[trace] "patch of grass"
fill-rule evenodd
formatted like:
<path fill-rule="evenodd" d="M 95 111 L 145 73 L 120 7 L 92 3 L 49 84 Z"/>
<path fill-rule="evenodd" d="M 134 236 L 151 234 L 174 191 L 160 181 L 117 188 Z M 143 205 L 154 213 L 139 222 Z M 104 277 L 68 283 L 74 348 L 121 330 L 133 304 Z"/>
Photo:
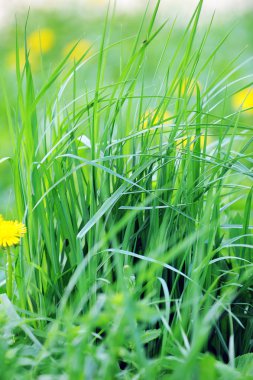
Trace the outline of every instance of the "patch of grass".
<path fill-rule="evenodd" d="M 252 128 L 245 110 L 230 112 L 231 96 L 245 86 L 244 80 L 229 83 L 231 77 L 241 66 L 234 60 L 219 72 L 214 71 L 214 61 L 217 54 L 223 54 L 223 39 L 213 51 L 206 53 L 205 46 L 211 32 L 211 25 L 199 36 L 199 23 L 202 1 L 198 5 L 175 50 L 169 50 L 175 24 L 157 22 L 158 2 L 151 16 L 146 12 L 134 37 L 111 42 L 110 37 L 114 14 L 108 9 L 99 49 L 68 66 L 68 55 L 39 87 L 35 86 L 27 46 L 24 70 L 17 61 L 17 102 L 14 110 L 5 90 L 5 103 L 14 149 L 11 159 L 17 215 L 27 225 L 28 233 L 20 247 L 15 250 L 15 286 L 13 300 L 1 295 L 2 341 L 0 348 L 3 376 L 15 378 L 37 378 L 90 379 L 241 379 L 252 378 L 251 356 L 252 344 L 252 189 Z M 117 76 L 110 80 L 110 67 L 108 63 L 111 52 L 117 57 Z M 152 87 L 146 77 L 147 64 L 150 58 L 156 59 L 156 67 L 152 74 Z M 165 29 L 167 38 L 160 46 L 160 54 L 154 57 L 151 51 Z M 96 75 L 84 80 L 89 64 L 96 68 Z M 130 54 L 124 54 L 124 46 L 131 44 Z M 17 51 L 21 48 L 17 37 Z"/>

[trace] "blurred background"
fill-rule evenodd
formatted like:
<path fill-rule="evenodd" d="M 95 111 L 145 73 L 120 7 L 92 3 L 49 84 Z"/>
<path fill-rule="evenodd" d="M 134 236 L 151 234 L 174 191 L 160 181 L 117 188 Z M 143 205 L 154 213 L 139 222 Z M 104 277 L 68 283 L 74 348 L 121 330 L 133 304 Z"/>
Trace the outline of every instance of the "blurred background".
<path fill-rule="evenodd" d="M 27 43 L 30 50 L 30 61 L 34 76 L 35 84 L 40 87 L 44 81 L 75 44 L 79 41 L 78 45 L 71 54 L 68 61 L 72 64 L 82 56 L 89 49 L 88 57 L 98 50 L 103 27 L 104 16 L 108 5 L 108 0 L 0 0 L 0 29 L 1 33 L 0 48 L 1 82 L 0 105 L 0 213 L 7 213 L 12 208 L 13 200 L 12 190 L 13 184 L 10 167 L 12 161 L 4 159 L 12 155 L 12 142 L 7 124 L 6 101 L 14 107 L 16 99 L 16 30 L 19 41 L 19 52 L 20 68 L 24 67 L 25 57 L 24 49 L 25 33 L 25 22 L 30 8 L 27 31 Z M 213 49 L 231 31 L 231 35 L 227 39 L 223 48 L 223 54 L 216 55 L 213 65 L 214 70 L 222 72 L 223 68 L 241 52 L 239 63 L 244 62 L 253 54 L 253 0 L 204 0 L 203 12 L 201 20 L 201 28 L 206 29 L 214 13 L 215 17 L 210 35 L 207 44 L 207 50 Z M 147 0 L 117 0 L 111 34 L 111 40 L 115 42 L 132 36 L 137 33 L 143 11 L 147 4 Z M 169 18 L 169 26 L 177 18 L 172 38 L 172 50 L 176 48 L 178 39 L 184 27 L 189 20 L 197 4 L 197 0 L 162 0 L 159 15 L 161 20 Z M 160 44 L 153 45 L 146 71 L 147 78 L 152 86 L 153 76 L 157 63 L 157 58 L 161 53 L 166 35 L 162 35 Z M 119 69 L 119 58 L 116 51 L 108 56 L 107 82 L 117 80 Z M 87 68 L 84 79 L 86 88 L 94 88 L 94 80 L 96 73 L 96 61 L 92 61 Z M 252 67 L 251 63 L 242 67 L 231 79 L 252 75 Z M 241 98 L 231 100 L 231 111 L 239 107 Z M 123 55 L 127 55 L 131 48 L 131 39 L 124 44 Z M 252 111 L 244 114 L 247 123 L 253 118 Z M 156 1 L 150 0 L 150 13 Z M 250 99 L 253 106 L 253 93 Z"/>
<path fill-rule="evenodd" d="M 83 16 L 92 16 L 92 13 L 103 13 L 107 6 L 108 0 L 23 0 L 9 0 L 7 3 L 5 0 L 1 0 L 0 17 L 1 26 L 2 25 L 13 21 L 16 14 L 29 8 L 44 11 L 56 10 L 59 12 L 67 12 L 70 10 L 83 13 Z M 253 9 L 253 4 L 252 0 L 204 0 L 204 7 L 203 11 L 206 16 L 210 15 L 215 11 L 218 17 L 222 17 L 229 18 L 233 17 L 237 18 L 240 12 L 248 12 Z M 180 18 L 184 19 L 186 15 L 191 14 L 196 5 L 196 0 L 161 0 L 161 11 L 166 17 L 178 15 Z M 142 10 L 146 6 L 147 2 L 146 0 L 117 0 L 116 8 L 118 12 L 121 12 L 131 14 Z M 155 0 L 151 0 L 151 6 L 155 4 Z"/>

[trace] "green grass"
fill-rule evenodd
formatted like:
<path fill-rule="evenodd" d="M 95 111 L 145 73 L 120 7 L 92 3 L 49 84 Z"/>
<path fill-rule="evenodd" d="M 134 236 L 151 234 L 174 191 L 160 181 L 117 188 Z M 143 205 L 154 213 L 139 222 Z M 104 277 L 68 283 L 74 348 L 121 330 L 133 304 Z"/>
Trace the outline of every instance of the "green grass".
<path fill-rule="evenodd" d="M 200 35 L 199 23 L 202 1 L 178 40 L 176 48 L 169 47 L 174 31 L 174 23 L 159 24 L 157 18 L 159 0 L 153 13 L 146 12 L 135 35 L 112 42 L 113 12 L 108 10 L 100 40 L 100 48 L 89 58 L 68 66 L 67 58 L 38 86 L 32 72 L 27 49 L 25 68 L 21 72 L 17 61 L 17 96 L 15 107 L 9 100 L 6 84 L 4 90 L 6 114 L 13 144 L 13 152 L 9 160 L 12 169 L 16 216 L 27 225 L 28 233 L 19 247 L 13 250 L 15 266 L 14 296 L 10 301 L 5 294 L 4 276 L 2 281 L 0 310 L 1 324 L 0 357 L 2 378 L 25 379 L 44 379 L 47 374 L 50 379 L 230 379 L 252 379 L 252 241 L 252 122 L 243 110 L 231 111 L 231 96 L 247 84 L 244 79 L 233 81 L 233 73 L 241 70 L 241 64 L 236 57 L 219 71 L 215 70 L 215 56 L 225 54 L 223 44 L 226 37 L 218 40 L 215 49 L 205 48 L 212 33 L 211 25 Z M 111 53 L 116 59 L 114 77 L 109 64 Z M 150 59 L 156 60 L 154 71 L 146 73 Z M 89 64 L 96 68 L 96 74 L 88 78 Z M 158 45 L 161 51 L 154 57 L 152 52 Z M 4 274 L 4 251 L 1 270 Z M 21 43 L 17 37 L 17 51 Z"/>

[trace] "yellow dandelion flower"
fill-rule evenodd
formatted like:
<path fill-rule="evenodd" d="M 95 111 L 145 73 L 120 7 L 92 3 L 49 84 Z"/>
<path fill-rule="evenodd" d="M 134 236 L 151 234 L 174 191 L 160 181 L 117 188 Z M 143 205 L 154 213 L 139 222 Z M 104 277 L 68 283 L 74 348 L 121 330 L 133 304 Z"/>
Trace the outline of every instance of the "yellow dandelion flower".
<path fill-rule="evenodd" d="M 234 109 L 236 110 L 241 109 L 241 110 L 245 110 L 249 108 L 253 107 L 253 88 L 247 88 L 235 94 L 232 98 L 232 104 Z M 253 114 L 253 108 L 245 112 L 248 114 Z"/>
<path fill-rule="evenodd" d="M 166 111 L 161 115 L 162 114 L 158 114 L 155 116 L 156 111 L 150 110 L 147 110 L 142 118 L 142 128 L 145 129 L 148 127 L 150 127 L 158 125 L 159 123 L 161 124 L 171 117 L 170 113 L 167 111 Z"/>
<path fill-rule="evenodd" d="M 184 95 L 187 93 L 187 94 L 192 93 L 193 96 L 196 96 L 197 94 L 197 84 L 201 90 L 202 87 L 199 81 L 196 81 L 194 78 L 190 80 L 189 78 L 185 78 L 182 82 L 181 87 L 181 94 Z"/>
<path fill-rule="evenodd" d="M 199 137 L 200 141 L 200 148 L 203 150 L 206 144 L 206 146 L 207 146 L 211 144 L 212 142 L 212 137 L 208 135 L 206 136 L 203 134 Z"/>
<path fill-rule="evenodd" d="M 182 137 L 176 141 L 176 149 L 187 148 L 188 144 L 189 146 L 190 151 L 193 151 L 194 147 L 194 142 L 197 142 L 196 136 L 191 136 L 189 137 L 186 136 Z M 212 141 L 212 139 L 210 136 L 206 136 L 203 134 L 198 137 L 198 138 L 200 142 L 200 146 L 201 150 L 203 150 L 205 146 L 205 142 L 207 147 Z"/>
<path fill-rule="evenodd" d="M 50 51 L 53 47 L 55 42 L 55 34 L 53 30 L 48 28 L 44 28 L 44 29 L 37 30 L 30 34 L 27 40 L 27 44 L 29 49 L 34 52 L 38 54 L 42 53 L 46 53 Z"/>
<path fill-rule="evenodd" d="M 6 62 L 9 68 L 15 70 L 16 66 L 16 53 L 17 52 L 13 51 L 12 52 L 8 54 Z M 20 49 L 19 52 L 19 59 L 20 69 L 22 69 L 24 67 L 25 63 L 25 56 L 24 49 Z"/>
<path fill-rule="evenodd" d="M 189 145 L 188 144 L 190 145 L 190 150 L 192 149 L 192 145 L 194 140 L 194 137 L 193 136 L 187 137 L 188 136 L 183 136 L 176 140 L 176 146 L 178 149 L 185 148 Z"/>
<path fill-rule="evenodd" d="M 114 293 L 116 294 L 112 295 L 111 299 L 111 303 L 114 307 L 115 306 L 119 307 L 124 305 L 124 297 L 123 293 Z"/>
<path fill-rule="evenodd" d="M 69 57 L 69 59 L 73 61 L 77 61 L 81 59 L 84 55 L 90 48 L 91 47 L 91 43 L 87 40 L 82 40 L 80 41 L 72 41 L 67 44 L 64 48 L 63 51 L 63 55 L 66 56 L 71 50 L 75 46 L 74 50 L 71 53 Z M 86 54 L 85 58 L 87 58 L 91 56 L 91 52 L 90 51 Z"/>
<path fill-rule="evenodd" d="M 5 247 L 3 248 L 14 246 L 20 243 L 20 239 L 24 236 L 27 231 L 27 230 L 24 224 L 17 221 L 7 221 L 2 218 L 2 216 L 0 216 L 0 247 Z"/>
<path fill-rule="evenodd" d="M 6 62 L 8 66 L 11 70 L 15 70 L 16 68 L 16 53 L 17 52 L 13 51 L 7 56 L 7 60 Z M 38 55 L 31 51 L 30 50 L 28 60 L 29 58 L 29 62 L 33 70 L 36 70 L 38 66 L 39 62 L 38 59 Z M 20 70 L 22 70 L 24 68 L 26 60 L 25 55 L 25 50 L 26 49 L 23 48 L 19 49 L 19 62 Z"/>

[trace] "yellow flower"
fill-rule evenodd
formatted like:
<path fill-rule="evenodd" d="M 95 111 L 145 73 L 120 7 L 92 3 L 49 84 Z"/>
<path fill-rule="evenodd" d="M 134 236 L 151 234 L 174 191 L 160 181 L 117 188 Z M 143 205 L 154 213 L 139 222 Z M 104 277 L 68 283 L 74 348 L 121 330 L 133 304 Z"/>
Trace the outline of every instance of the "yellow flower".
<path fill-rule="evenodd" d="M 34 33 L 31 33 L 27 40 L 28 49 L 38 54 L 42 53 L 46 53 L 48 52 L 53 48 L 55 40 L 55 36 L 54 31 L 48 28 L 44 28 L 33 32 Z"/>
<path fill-rule="evenodd" d="M 235 94 L 232 98 L 232 104 L 234 108 L 234 109 L 239 110 L 237 109 L 245 110 L 249 108 L 253 107 L 253 88 L 247 88 Z M 245 112 L 248 114 L 253 114 L 253 108 Z"/>
<path fill-rule="evenodd" d="M 74 46 L 75 46 L 74 50 L 71 53 L 69 57 L 70 60 L 75 61 L 79 61 L 90 48 L 91 47 L 91 43 L 89 41 L 85 40 L 80 40 L 82 41 L 72 41 L 67 44 L 63 50 L 63 55 L 66 56 Z M 91 55 L 90 51 L 86 54 L 85 58 L 91 57 L 89 56 Z"/>
<path fill-rule="evenodd" d="M 201 86 L 202 87 L 199 81 L 196 81 L 193 77 L 191 80 L 188 78 L 184 78 L 181 85 L 181 95 L 185 95 L 186 93 L 188 94 L 192 92 L 192 95 L 195 96 L 197 95 L 197 84 L 201 90 Z"/>
<path fill-rule="evenodd" d="M 192 136 L 188 137 L 186 136 L 182 137 L 176 141 L 176 148 L 178 149 L 185 148 L 189 145 L 190 152 L 191 151 L 193 151 L 194 145 L 194 143 L 198 141 L 199 138 L 200 144 L 200 149 L 203 150 L 205 146 L 205 141 L 207 146 L 212 143 L 212 139 L 209 135 L 205 136 L 204 134 L 201 134 L 197 140 L 196 136 Z"/>
<path fill-rule="evenodd" d="M 7 63 L 8 67 L 12 70 L 15 70 L 16 68 L 16 52 L 14 51 L 7 56 Z M 35 70 L 38 66 L 38 57 L 35 53 L 30 51 L 28 56 L 29 62 L 33 70 Z M 25 50 L 26 49 L 23 48 L 19 49 L 19 63 L 20 69 L 21 71 L 24 67 L 26 61 L 25 56 Z"/>
<path fill-rule="evenodd" d="M 110 302 L 113 306 L 117 306 L 118 307 L 123 306 L 124 302 L 124 297 L 123 293 L 115 293 L 111 298 L 111 302 Z"/>
<path fill-rule="evenodd" d="M 24 224 L 17 221 L 5 221 L 0 215 L 0 247 L 4 247 L 4 248 L 12 246 L 19 244 L 20 240 L 24 235 L 27 231 L 27 230 Z"/>
<path fill-rule="evenodd" d="M 171 116 L 169 112 L 167 111 L 166 111 L 162 114 L 157 114 L 155 117 L 156 111 L 150 110 L 147 110 L 142 118 L 142 128 L 147 129 L 145 128 L 150 127 L 158 125 L 159 123 L 161 124 L 168 120 Z"/>

